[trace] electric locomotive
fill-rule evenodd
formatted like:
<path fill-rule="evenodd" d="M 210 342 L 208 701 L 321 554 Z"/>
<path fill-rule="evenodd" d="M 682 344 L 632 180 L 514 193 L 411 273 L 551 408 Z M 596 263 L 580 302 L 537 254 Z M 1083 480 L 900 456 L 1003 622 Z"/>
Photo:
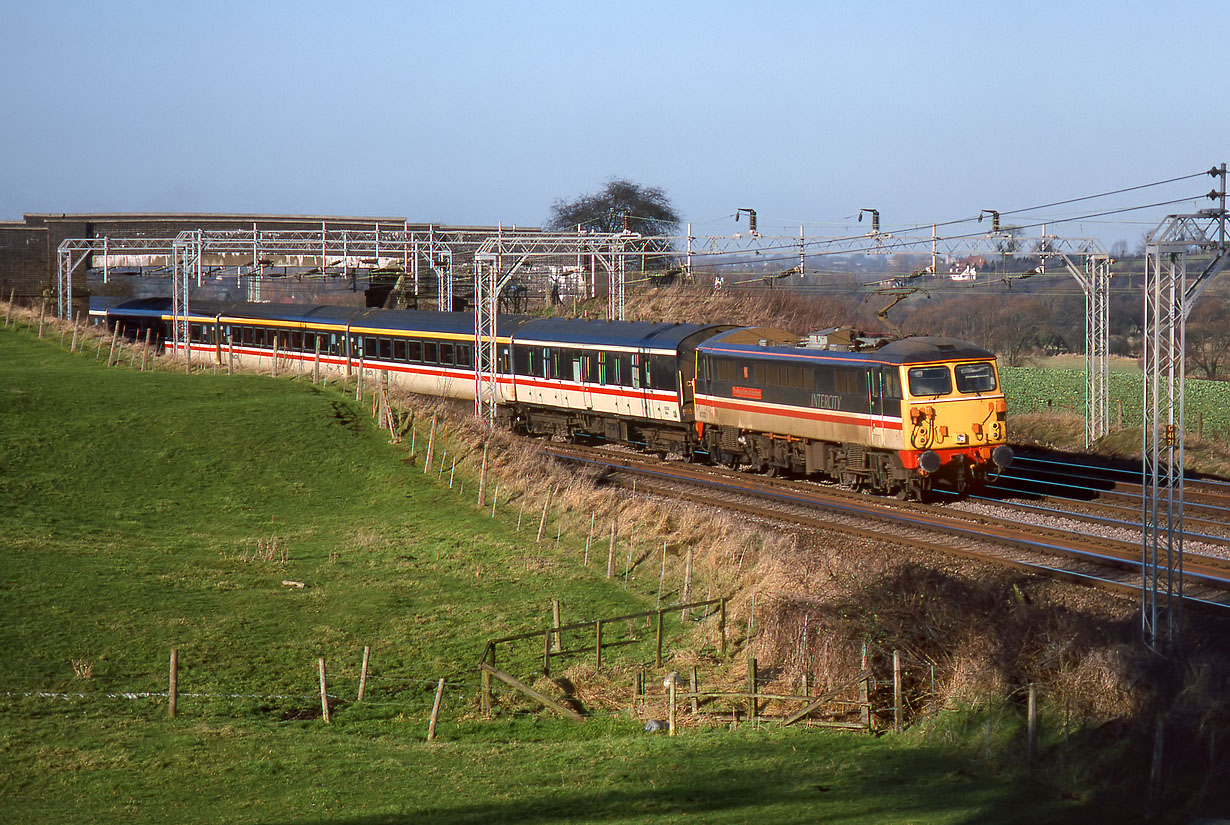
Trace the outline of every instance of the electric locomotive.
<path fill-rule="evenodd" d="M 746 328 L 718 333 L 699 346 L 695 396 L 697 447 L 714 461 L 732 466 L 743 464 L 770 473 L 782 471 L 831 477 L 851 486 L 909 498 L 922 498 L 936 481 L 961 492 L 1011 463 L 1012 451 L 1006 444 L 1006 401 L 999 387 L 994 354 L 971 344 L 947 338 L 917 337 L 894 340 L 864 337 L 846 328 L 814 333 L 804 342 L 781 330 Z"/>

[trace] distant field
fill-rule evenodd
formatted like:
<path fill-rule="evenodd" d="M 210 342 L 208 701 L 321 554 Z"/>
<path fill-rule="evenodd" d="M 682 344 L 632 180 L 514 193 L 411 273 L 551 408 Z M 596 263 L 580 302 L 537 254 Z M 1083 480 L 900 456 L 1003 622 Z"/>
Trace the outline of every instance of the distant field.
<path fill-rule="evenodd" d="M 509 699 L 494 722 L 478 719 L 474 663 L 487 637 L 545 627 L 551 598 L 562 599 L 568 618 L 610 615 L 654 605 L 650 585 L 608 580 L 580 563 L 584 535 L 535 546 L 533 529 L 517 530 L 518 502 L 490 515 L 474 506 L 472 476 L 465 495 L 413 464 L 370 424 L 370 404 L 299 381 L 111 369 L 12 328 L 0 330 L 0 614 L 0 818 L 10 822 L 75 823 L 261 822 L 434 823 L 645 821 L 919 823 L 1076 821 L 1075 802 L 1017 775 L 1000 753 L 1019 753 L 1019 731 L 1002 725 L 984 746 L 981 724 L 875 738 L 801 730 L 692 730 L 675 739 L 644 734 L 629 714 L 602 714 L 582 725 L 556 720 Z M 168 721 L 164 693 L 170 647 L 180 650 L 180 718 Z M 336 702 L 332 726 L 318 719 L 317 657 L 327 659 Z M 437 743 L 423 742 L 435 682 L 449 681 Z M 373 649 L 368 703 L 353 702 L 363 645 Z M 624 661 L 644 661 L 645 651 L 632 646 Z"/>

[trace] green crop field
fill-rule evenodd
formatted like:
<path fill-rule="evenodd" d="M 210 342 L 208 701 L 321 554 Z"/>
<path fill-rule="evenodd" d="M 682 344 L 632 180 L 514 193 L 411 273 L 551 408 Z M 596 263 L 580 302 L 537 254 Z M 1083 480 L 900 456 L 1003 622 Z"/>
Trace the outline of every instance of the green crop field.
<path fill-rule="evenodd" d="M 1059 411 L 1083 415 L 1085 400 L 1085 371 L 1081 368 L 1008 367 L 1001 364 L 999 370 L 1011 413 Z M 1186 413 L 1188 431 L 1194 431 L 1199 421 L 1206 436 L 1230 435 L 1230 382 L 1189 379 L 1186 383 Z M 1114 426 L 1121 412 L 1124 426 L 1140 426 L 1142 410 L 1143 377 L 1139 372 L 1112 371 L 1109 377 L 1110 414 Z"/>
<path fill-rule="evenodd" d="M 0 811 L 4 822 L 176 823 L 180 822 L 285 823 L 695 822 L 1031 822 L 1081 819 L 1074 800 L 1024 776 L 1003 753 L 1019 753 L 1019 731 L 997 727 L 994 741 L 951 724 L 878 738 L 800 729 L 688 729 L 678 738 L 647 734 L 630 714 L 606 711 L 583 723 L 560 720 L 507 696 L 492 721 L 478 713 L 476 660 L 487 638 L 546 626 L 551 598 L 561 599 L 568 619 L 608 616 L 654 606 L 649 587 L 626 587 L 579 563 L 584 537 L 564 536 L 560 548 L 534 545 L 533 529 L 518 530 L 515 504 L 491 516 L 465 495 L 392 448 L 354 397 L 299 381 L 105 368 L 90 349 L 79 355 L 11 327 L 0 330 Z M 425 742 L 426 721 L 438 678 L 448 680 L 437 741 Z M 320 719 L 317 659 L 327 660 L 334 703 L 332 725 Z M 167 661 L 171 647 L 179 649 L 179 715 L 167 716 Z M 362 647 L 373 650 L 368 701 L 353 701 Z M 624 661 L 653 661 L 648 650 L 629 645 Z M 533 655 L 501 663 L 529 673 Z"/>

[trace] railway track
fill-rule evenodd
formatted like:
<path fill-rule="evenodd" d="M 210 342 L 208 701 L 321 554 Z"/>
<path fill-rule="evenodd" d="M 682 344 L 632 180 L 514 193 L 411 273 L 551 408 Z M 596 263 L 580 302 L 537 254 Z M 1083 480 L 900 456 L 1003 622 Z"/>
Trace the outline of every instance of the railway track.
<path fill-rule="evenodd" d="M 987 488 L 1001 495 L 1080 502 L 1109 511 L 1141 510 L 1143 487 L 1139 468 L 1132 470 L 1104 465 L 1083 464 L 1036 455 L 1025 454 L 1017 456 L 1012 467 Z M 1198 478 L 1184 478 L 1185 520 L 1224 525 L 1230 524 L 1230 482 Z"/>
<path fill-rule="evenodd" d="M 737 513 L 768 523 L 785 523 L 798 528 L 840 532 L 855 537 L 896 543 L 923 550 L 999 564 L 1131 595 L 1140 594 L 1140 542 L 1099 535 L 1067 525 L 1025 524 L 1019 516 L 905 502 L 863 495 L 831 485 L 747 475 L 719 468 L 663 461 L 638 454 L 555 443 L 544 445 L 545 452 L 557 459 L 598 468 L 605 482 Z M 1193 606 L 1230 610 L 1230 559 L 1185 552 L 1184 597 Z M 1230 538 L 1211 536 L 1206 539 L 1223 548 L 1230 557 Z M 1078 526 L 1104 517 L 1081 514 Z M 1064 521 L 1074 514 L 1051 512 Z M 1023 506 L 1008 502 L 1010 509 Z"/>

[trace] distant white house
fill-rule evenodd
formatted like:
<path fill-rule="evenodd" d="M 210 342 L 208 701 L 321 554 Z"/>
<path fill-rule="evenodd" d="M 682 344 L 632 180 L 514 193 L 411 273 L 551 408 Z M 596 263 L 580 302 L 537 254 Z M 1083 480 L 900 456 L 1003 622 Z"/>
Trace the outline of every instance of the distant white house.
<path fill-rule="evenodd" d="M 981 256 L 972 256 L 950 263 L 948 267 L 948 277 L 953 281 L 975 281 L 979 268 L 985 268 L 986 260 Z"/>

